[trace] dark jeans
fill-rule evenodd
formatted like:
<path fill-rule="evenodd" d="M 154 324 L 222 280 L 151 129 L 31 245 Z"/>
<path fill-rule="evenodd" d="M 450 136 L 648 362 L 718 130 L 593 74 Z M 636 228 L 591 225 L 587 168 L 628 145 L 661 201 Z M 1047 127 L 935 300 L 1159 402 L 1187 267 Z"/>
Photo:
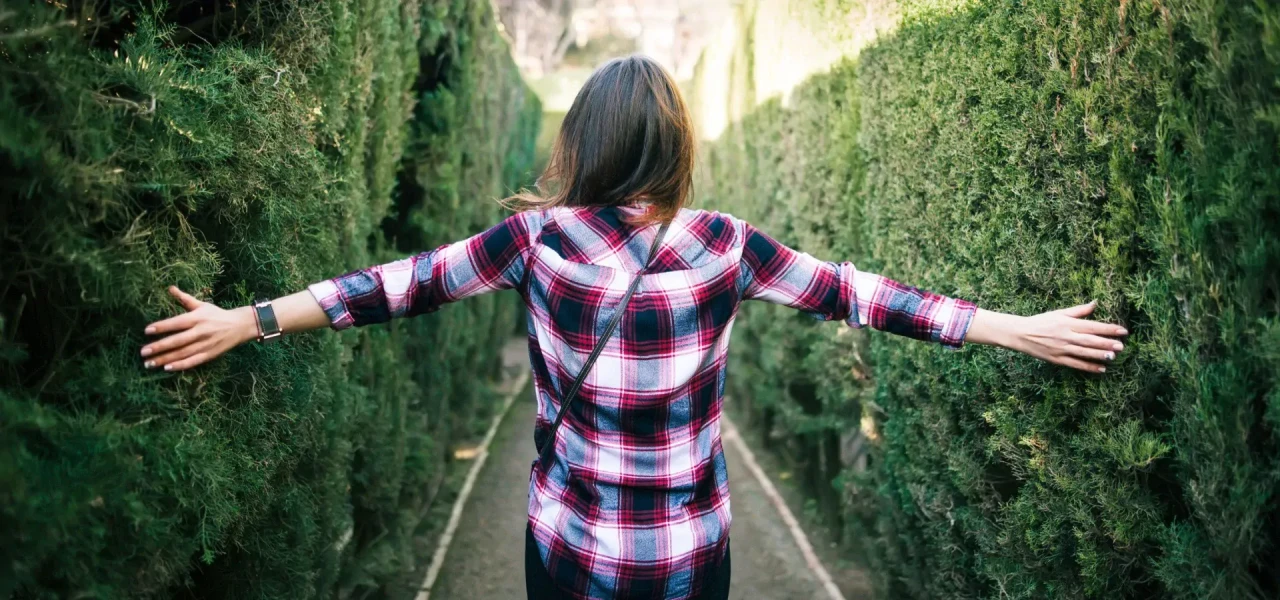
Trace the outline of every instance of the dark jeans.
<path fill-rule="evenodd" d="M 542 562 L 531 528 L 526 526 L 525 568 L 526 586 L 528 600 L 570 600 L 569 596 L 559 591 L 546 567 Z M 697 596 L 698 600 L 727 600 L 730 586 L 731 563 L 728 544 L 721 564 L 710 574 L 709 581 L 704 582 L 703 592 Z"/>

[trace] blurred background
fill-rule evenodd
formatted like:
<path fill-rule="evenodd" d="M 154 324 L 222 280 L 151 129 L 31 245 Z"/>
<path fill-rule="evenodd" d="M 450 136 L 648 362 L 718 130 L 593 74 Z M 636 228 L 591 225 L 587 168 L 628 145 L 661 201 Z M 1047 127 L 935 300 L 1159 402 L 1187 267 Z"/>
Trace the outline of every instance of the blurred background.
<path fill-rule="evenodd" d="M 809 77 L 830 68 L 836 61 L 853 55 L 897 22 L 899 3 L 888 0 L 758 1 L 720 0 L 492 0 L 500 19 L 499 32 L 508 42 L 521 73 L 543 102 L 544 120 L 538 145 L 540 166 L 564 116 L 579 89 L 596 67 L 613 58 L 638 52 L 656 59 L 680 82 L 693 109 L 701 138 L 715 140 L 732 121 L 737 121 L 762 102 L 776 97 L 788 103 L 791 90 Z"/>
<path fill-rule="evenodd" d="M 660 62 L 680 80 L 691 80 L 700 54 L 719 26 L 731 19 L 734 2 L 727 0 L 493 0 L 501 18 L 500 30 L 509 40 L 517 65 L 542 98 L 548 111 L 566 111 L 579 88 L 595 67 L 611 58 L 632 53 L 643 53 Z"/>

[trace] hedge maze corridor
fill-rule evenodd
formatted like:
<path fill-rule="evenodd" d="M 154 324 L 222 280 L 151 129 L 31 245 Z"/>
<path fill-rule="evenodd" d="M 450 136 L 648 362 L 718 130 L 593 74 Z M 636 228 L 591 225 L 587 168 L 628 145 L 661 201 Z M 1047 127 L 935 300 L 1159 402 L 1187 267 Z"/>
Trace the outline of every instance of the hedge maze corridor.
<path fill-rule="evenodd" d="M 736 428 L 733 442 L 735 598 L 838 598 L 803 556 L 761 483 L 772 478 L 811 536 L 843 597 L 893 599 L 1280 599 L 1280 5 L 1274 0 L 739 0 L 685 88 L 702 133 L 693 207 L 732 213 L 800 250 L 1009 313 L 1030 314 L 1098 299 L 1098 317 L 1129 328 L 1128 348 L 1105 375 L 1083 375 L 992 347 L 955 351 L 815 321 L 776 306 L 746 305 L 734 330 L 726 409 Z M 157 373 L 140 368 L 143 326 L 176 310 L 164 287 L 173 283 L 223 307 L 298 291 L 311 282 L 473 235 L 505 214 L 494 201 L 534 182 L 542 107 L 516 67 L 489 0 L 53 0 L 0 3 L 0 598 L 402 599 L 416 596 L 462 480 L 452 450 L 482 436 L 503 406 L 503 348 L 523 324 L 514 294 L 477 297 L 424 318 L 244 347 L 189 373 Z M 502 422 L 457 539 L 479 540 L 448 555 L 434 599 L 460 597 L 483 582 L 489 598 L 519 597 L 518 556 L 484 527 L 520 526 L 531 404 L 524 395 Z M 823 66 L 796 78 L 805 59 Z"/>

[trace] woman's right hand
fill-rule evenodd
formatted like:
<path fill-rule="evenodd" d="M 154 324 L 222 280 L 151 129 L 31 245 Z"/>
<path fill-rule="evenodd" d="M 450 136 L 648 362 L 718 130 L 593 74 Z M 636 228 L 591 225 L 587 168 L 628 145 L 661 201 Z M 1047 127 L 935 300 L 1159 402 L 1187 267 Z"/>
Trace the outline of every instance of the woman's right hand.
<path fill-rule="evenodd" d="M 142 347 L 141 352 L 146 368 L 162 368 L 167 371 L 179 371 L 191 368 L 214 359 L 239 345 L 257 337 L 257 324 L 251 307 L 244 307 L 228 310 L 198 299 L 171 285 L 168 291 L 181 303 L 186 313 L 148 325 L 145 331 L 147 335 L 169 335 Z"/>
<path fill-rule="evenodd" d="M 1105 364 L 1113 360 L 1125 346 L 1116 338 L 1129 335 L 1121 326 L 1085 319 L 1097 307 L 1095 302 L 1026 317 L 981 310 L 975 316 L 966 339 L 973 342 L 1000 346 L 1021 352 L 1045 361 L 1088 372 L 1101 373 L 1106 371 Z"/>

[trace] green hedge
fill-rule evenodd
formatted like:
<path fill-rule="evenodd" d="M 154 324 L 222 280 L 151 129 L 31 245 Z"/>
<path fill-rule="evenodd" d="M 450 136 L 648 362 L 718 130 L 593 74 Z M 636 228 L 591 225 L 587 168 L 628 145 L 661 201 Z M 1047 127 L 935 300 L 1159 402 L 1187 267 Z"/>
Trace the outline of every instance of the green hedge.
<path fill-rule="evenodd" d="M 518 309 L 513 298 L 485 297 L 422 319 L 356 331 L 294 336 L 275 345 L 246 347 L 184 375 L 146 372 L 138 359 L 143 324 L 179 310 L 163 291 L 172 282 L 224 306 L 243 305 L 256 293 L 283 295 L 314 281 L 475 233 L 501 216 L 494 200 L 527 181 L 541 108 L 514 68 L 487 3 L 456 0 L 207 1 L 123 2 L 12 3 L 0 16 L 0 598 L 210 598 L 403 597 L 424 549 L 415 541 L 443 481 L 449 440 L 492 412 L 491 394 L 477 381 L 497 373 L 497 352 Z"/>
<path fill-rule="evenodd" d="M 707 148 L 700 183 L 704 203 L 741 216 L 819 258 L 854 261 L 859 267 L 1004 311 L 1028 314 L 1099 299 L 1098 318 L 1124 323 L 1133 333 L 1127 350 L 1105 376 L 1081 375 L 1008 352 L 976 347 L 957 353 L 884 334 L 845 333 L 769 306 L 748 306 L 735 335 L 731 400 L 806 477 L 827 521 L 843 528 L 849 553 L 866 561 L 884 598 L 1272 598 L 1280 596 L 1280 172 L 1280 7 L 1271 2 L 978 0 L 907 3 L 900 28 L 796 91 L 787 108 L 777 101 L 762 104 Z"/>

